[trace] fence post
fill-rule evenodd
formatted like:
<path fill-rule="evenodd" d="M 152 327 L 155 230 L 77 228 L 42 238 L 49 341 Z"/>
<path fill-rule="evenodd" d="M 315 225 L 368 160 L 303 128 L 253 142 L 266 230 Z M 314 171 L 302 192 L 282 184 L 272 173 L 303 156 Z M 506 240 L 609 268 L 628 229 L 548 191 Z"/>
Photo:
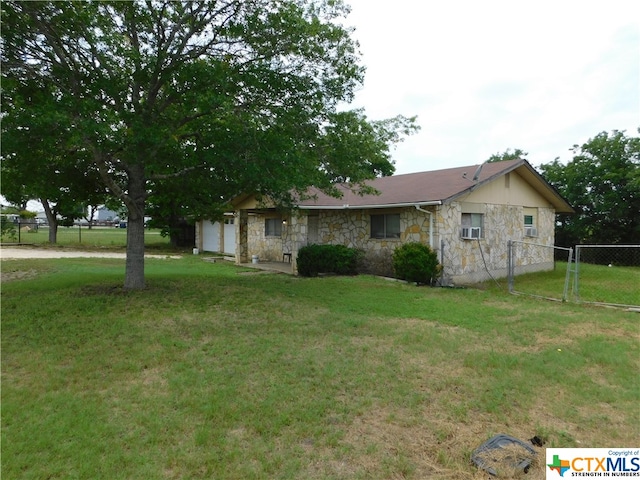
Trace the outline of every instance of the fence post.
<path fill-rule="evenodd" d="M 444 282 L 444 269 L 445 271 L 444 264 L 444 254 L 445 244 L 444 240 L 441 240 L 440 245 L 440 262 L 442 269 L 441 267 L 440 278 L 440 285 L 443 286 Z"/>
<path fill-rule="evenodd" d="M 79 223 L 78 228 L 79 226 L 79 244 L 83 243 L 82 242 L 81 233 L 82 227 Z"/>
<path fill-rule="evenodd" d="M 513 260 L 512 256 L 513 250 L 513 245 L 512 240 L 508 240 L 507 245 L 508 249 L 507 254 L 507 269 L 508 285 L 508 289 L 509 293 L 513 293 L 514 280 L 513 269 Z"/>
<path fill-rule="evenodd" d="M 566 302 L 567 301 L 569 282 L 570 282 L 571 266 L 572 259 L 573 255 L 573 249 L 569 247 L 568 257 L 567 268 L 565 278 L 565 283 L 563 293 L 562 302 Z"/>
<path fill-rule="evenodd" d="M 580 258 L 580 251 L 581 253 L 580 245 L 576 245 L 575 248 L 574 271 L 575 272 L 573 289 L 574 291 L 575 301 L 580 304 L 579 289 L 579 280 Z"/>
<path fill-rule="evenodd" d="M 18 243 L 21 243 L 21 222 L 22 221 L 18 220 Z"/>

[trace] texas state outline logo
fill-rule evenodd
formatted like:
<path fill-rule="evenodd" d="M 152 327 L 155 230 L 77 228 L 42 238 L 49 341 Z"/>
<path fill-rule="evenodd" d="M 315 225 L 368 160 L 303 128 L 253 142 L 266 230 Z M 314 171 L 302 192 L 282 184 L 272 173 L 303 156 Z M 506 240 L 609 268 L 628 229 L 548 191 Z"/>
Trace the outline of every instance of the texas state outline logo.
<path fill-rule="evenodd" d="M 546 448 L 545 464 L 546 479 L 583 478 L 640 478 L 640 448 Z"/>

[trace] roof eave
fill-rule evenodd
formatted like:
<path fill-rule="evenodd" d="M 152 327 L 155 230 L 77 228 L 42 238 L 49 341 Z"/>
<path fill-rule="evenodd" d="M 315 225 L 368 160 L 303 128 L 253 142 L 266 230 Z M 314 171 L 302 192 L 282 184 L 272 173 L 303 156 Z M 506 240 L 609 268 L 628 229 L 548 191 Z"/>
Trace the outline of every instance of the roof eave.
<path fill-rule="evenodd" d="M 402 203 L 380 204 L 351 205 L 349 204 L 328 206 L 326 205 L 297 205 L 297 208 L 305 210 L 343 210 L 366 209 L 399 208 L 421 206 L 435 206 L 443 204 L 441 200 L 436 200 L 434 201 L 428 201 L 406 202 Z"/>
<path fill-rule="evenodd" d="M 521 159 L 521 160 L 487 178 L 480 181 L 466 189 L 451 196 L 443 200 L 443 203 L 449 203 L 465 195 L 467 195 L 477 189 L 507 174 L 523 168 L 542 186 L 543 186 L 550 195 L 544 195 L 535 185 L 531 185 L 537 190 L 554 206 L 556 213 L 575 213 L 575 211 L 563 197 L 559 194 L 555 188 L 530 165 L 528 161 Z"/>

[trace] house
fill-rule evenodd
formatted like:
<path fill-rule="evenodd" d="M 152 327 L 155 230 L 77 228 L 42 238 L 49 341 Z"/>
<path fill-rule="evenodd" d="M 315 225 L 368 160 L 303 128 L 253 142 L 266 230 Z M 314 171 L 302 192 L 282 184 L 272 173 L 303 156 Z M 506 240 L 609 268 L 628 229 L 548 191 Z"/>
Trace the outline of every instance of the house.
<path fill-rule="evenodd" d="M 254 196 L 248 195 L 233 200 L 234 212 L 226 217 L 224 223 L 203 221 L 198 225 L 196 242 L 200 249 L 234 254 L 237 263 L 247 263 L 256 254 L 261 261 L 281 261 L 291 259 L 293 272 L 297 272 L 295 262 L 298 249 L 307 244 L 339 244 L 363 249 L 367 258 L 373 263 L 378 259 L 389 259 L 393 250 L 405 242 L 419 242 L 430 245 L 438 254 L 443 268 L 443 277 L 447 283 L 469 283 L 475 281 L 478 273 L 487 271 L 494 277 L 506 277 L 508 240 L 521 241 L 550 246 L 554 244 L 555 213 L 573 213 L 572 208 L 544 178 L 525 160 L 514 160 L 379 178 L 366 183 L 378 191 L 379 195 L 360 195 L 343 185 L 339 186 L 343 197 L 335 198 L 313 189 L 309 191 L 311 198 L 299 201 L 295 211 L 288 213 L 261 204 Z M 553 249 L 526 260 L 533 270 L 553 269 Z"/>

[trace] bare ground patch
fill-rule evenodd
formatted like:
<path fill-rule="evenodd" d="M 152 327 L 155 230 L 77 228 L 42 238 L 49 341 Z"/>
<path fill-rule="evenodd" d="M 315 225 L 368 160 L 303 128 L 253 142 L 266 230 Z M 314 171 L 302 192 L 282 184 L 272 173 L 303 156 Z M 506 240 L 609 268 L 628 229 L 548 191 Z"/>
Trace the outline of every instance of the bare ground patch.
<path fill-rule="evenodd" d="M 6 268 L 3 268 L 0 277 L 0 282 L 7 282 L 30 279 L 37 277 L 40 272 L 34 269 L 24 270 L 19 270 L 7 271 Z"/>

